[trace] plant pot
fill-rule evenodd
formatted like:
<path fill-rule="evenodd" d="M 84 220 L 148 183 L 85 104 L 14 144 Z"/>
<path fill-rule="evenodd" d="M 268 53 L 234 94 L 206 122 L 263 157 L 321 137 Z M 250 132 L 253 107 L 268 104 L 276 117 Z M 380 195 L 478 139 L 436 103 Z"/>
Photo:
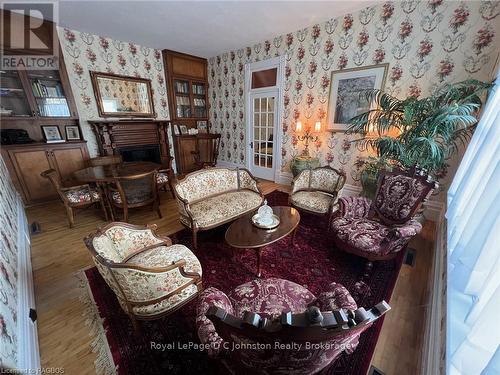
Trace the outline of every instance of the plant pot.
<path fill-rule="evenodd" d="M 377 187 L 378 176 L 379 174 L 377 170 L 377 172 L 366 170 L 364 170 L 361 174 L 361 181 L 362 189 L 361 196 L 368 197 L 366 198 L 374 199 Z"/>

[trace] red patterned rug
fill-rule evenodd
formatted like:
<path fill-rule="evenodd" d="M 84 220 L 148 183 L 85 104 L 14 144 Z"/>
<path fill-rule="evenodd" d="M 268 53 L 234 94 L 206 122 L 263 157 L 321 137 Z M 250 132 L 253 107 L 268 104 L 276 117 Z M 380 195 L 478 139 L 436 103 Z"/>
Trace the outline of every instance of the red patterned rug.
<path fill-rule="evenodd" d="M 105 364 L 107 354 L 112 357 L 111 372 L 121 374 L 188 374 L 192 373 L 213 374 L 224 373 L 218 362 L 211 359 L 204 353 L 191 345 L 198 342 L 194 323 L 196 302 L 191 303 L 172 315 L 162 320 L 141 323 L 142 337 L 138 338 L 134 333 L 130 320 L 120 307 L 114 295 L 94 267 L 84 271 L 91 295 L 86 310 L 100 316 L 92 319 L 94 334 L 101 332 L 101 337 L 94 342 L 95 350 L 99 352 L 97 367 L 110 370 L 110 364 Z M 266 248 L 263 254 L 263 278 L 277 277 L 289 280 L 302 285 L 317 295 L 331 282 L 341 283 L 351 292 L 362 271 L 364 262 L 361 258 L 336 250 L 323 222 L 312 216 L 301 215 L 301 222 L 297 234 L 295 247 L 290 247 L 290 239 L 286 238 Z M 232 260 L 224 249 L 224 234 L 227 226 L 199 234 L 199 249 L 196 253 L 203 267 L 203 284 L 205 288 L 213 286 L 227 293 L 236 286 L 255 278 L 256 260 L 254 251 L 239 251 Z M 370 290 L 356 299 L 357 305 L 369 308 L 382 300 L 389 301 L 402 263 L 403 254 L 394 260 L 375 263 L 368 285 Z M 323 371 L 324 374 L 366 374 L 373 354 L 383 320 L 379 321 L 362 335 L 357 349 L 352 355 L 343 355 L 329 368 Z M 287 193 L 275 191 L 266 197 L 270 205 L 287 205 Z M 174 242 L 183 244 L 192 249 L 190 232 L 184 230 L 172 236 Z M 164 350 L 151 347 L 153 343 L 175 346 Z"/>

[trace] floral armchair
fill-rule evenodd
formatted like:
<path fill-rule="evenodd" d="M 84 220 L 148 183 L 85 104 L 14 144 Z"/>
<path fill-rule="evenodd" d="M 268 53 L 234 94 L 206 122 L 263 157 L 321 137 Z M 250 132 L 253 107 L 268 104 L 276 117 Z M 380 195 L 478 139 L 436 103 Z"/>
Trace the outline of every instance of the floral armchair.
<path fill-rule="evenodd" d="M 196 297 L 202 288 L 202 269 L 199 261 L 193 253 L 186 247 L 182 245 L 172 245 L 170 238 L 156 235 L 156 225 L 139 226 L 118 222 L 112 222 L 86 237 L 84 241 L 92 255 L 94 262 L 103 278 L 116 295 L 121 306 L 131 319 L 137 330 L 137 320 L 151 320 L 167 315 L 178 309 Z"/>
<path fill-rule="evenodd" d="M 292 183 L 292 190 L 289 199 L 290 205 L 300 210 L 317 215 L 326 217 L 330 220 L 333 214 L 336 210 L 338 194 L 344 185 L 346 178 L 345 173 L 337 170 L 328 166 L 304 170 L 296 176 Z"/>
<path fill-rule="evenodd" d="M 370 261 L 389 259 L 395 256 L 406 247 L 411 238 L 421 231 L 422 225 L 413 218 L 417 210 L 438 185 L 423 170 L 414 168 L 408 171 L 396 170 L 392 172 L 382 172 L 379 178 L 374 201 L 363 197 L 344 197 L 339 199 L 339 216 L 332 221 L 331 226 L 335 243 L 339 249 L 364 257 Z M 367 266 L 371 268 L 371 261 Z"/>
<path fill-rule="evenodd" d="M 209 356 L 225 359 L 224 363 L 232 373 L 266 373 L 314 374 L 334 361 L 344 351 L 348 354 L 352 353 L 357 347 L 360 334 L 390 308 L 384 301 L 368 312 L 364 308 L 359 309 L 348 291 L 340 284 L 332 283 L 318 298 L 305 288 L 295 283 L 283 279 L 272 278 L 253 280 L 237 287 L 227 295 L 213 287 L 206 289 L 200 296 L 197 314 L 197 325 L 199 340 L 207 346 Z M 306 343 L 320 344 L 320 349 L 307 347 Z M 247 343 L 247 347 L 239 346 Z"/>
<path fill-rule="evenodd" d="M 197 249 L 197 232 L 211 229 L 238 218 L 257 209 L 263 203 L 263 196 L 254 177 L 246 169 L 206 168 L 186 175 L 184 179 L 174 182 L 174 193 L 177 201 L 181 223 L 192 231 L 194 248 Z"/>

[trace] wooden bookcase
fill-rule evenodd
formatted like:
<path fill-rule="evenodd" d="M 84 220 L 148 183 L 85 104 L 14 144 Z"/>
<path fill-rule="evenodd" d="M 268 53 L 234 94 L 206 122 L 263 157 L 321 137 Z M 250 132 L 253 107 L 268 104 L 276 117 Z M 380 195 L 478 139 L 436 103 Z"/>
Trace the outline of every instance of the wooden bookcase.
<path fill-rule="evenodd" d="M 170 120 L 177 124 L 185 125 L 189 128 L 196 128 L 198 121 L 204 121 L 208 122 L 208 91 L 207 68 L 207 60 L 202 58 L 168 50 L 163 50 L 163 55 L 168 85 Z"/>

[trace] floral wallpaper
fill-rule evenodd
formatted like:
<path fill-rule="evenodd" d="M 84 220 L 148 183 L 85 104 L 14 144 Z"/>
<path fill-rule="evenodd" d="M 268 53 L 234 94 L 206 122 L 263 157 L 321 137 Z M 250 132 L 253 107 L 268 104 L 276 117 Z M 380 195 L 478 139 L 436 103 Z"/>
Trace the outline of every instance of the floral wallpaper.
<path fill-rule="evenodd" d="M 0 174 L 2 177 L 0 180 L 0 233 L 0 368 L 16 368 L 18 357 L 18 343 L 17 330 L 18 324 L 17 320 L 18 298 L 17 287 L 18 289 L 18 256 L 17 241 L 19 228 L 18 227 L 18 203 L 20 199 L 9 177 L 8 171 L 2 158 L 0 158 Z"/>
<path fill-rule="evenodd" d="M 298 141 L 293 126 L 297 120 L 311 124 L 319 120 L 326 126 L 330 83 L 332 71 L 384 63 L 390 64 L 385 87 L 388 92 L 400 98 L 409 96 L 424 97 L 444 82 L 455 82 L 470 78 L 489 80 L 493 78 L 499 52 L 500 5 L 498 1 L 466 2 L 435 0 L 421 1 L 407 0 L 399 2 L 388 2 L 299 30 L 216 56 L 209 59 L 209 75 L 210 125 L 214 131 L 223 133 L 219 158 L 224 161 L 239 164 L 245 164 L 245 137 L 244 64 L 282 55 L 286 56 L 282 155 L 282 172 L 290 172 L 290 160 L 302 151 L 303 143 Z M 319 157 L 321 164 L 327 164 L 346 171 L 349 184 L 359 184 L 360 168 L 356 162 L 361 154 L 351 142 L 352 136 L 324 131 L 320 138 L 312 147 L 313 155 Z M 449 170 L 442 172 L 441 190 L 446 189 L 460 159 L 460 155 L 449 161 Z"/>
<path fill-rule="evenodd" d="M 94 135 L 88 121 L 100 119 L 89 72 L 93 71 L 104 72 L 150 79 L 153 93 L 153 102 L 158 119 L 169 120 L 167 93 L 161 50 L 140 46 L 131 42 L 125 42 L 83 32 L 58 27 L 58 31 L 64 58 L 73 94 L 77 105 L 84 139 L 86 140 L 91 156 L 98 156 L 98 149 Z"/>

